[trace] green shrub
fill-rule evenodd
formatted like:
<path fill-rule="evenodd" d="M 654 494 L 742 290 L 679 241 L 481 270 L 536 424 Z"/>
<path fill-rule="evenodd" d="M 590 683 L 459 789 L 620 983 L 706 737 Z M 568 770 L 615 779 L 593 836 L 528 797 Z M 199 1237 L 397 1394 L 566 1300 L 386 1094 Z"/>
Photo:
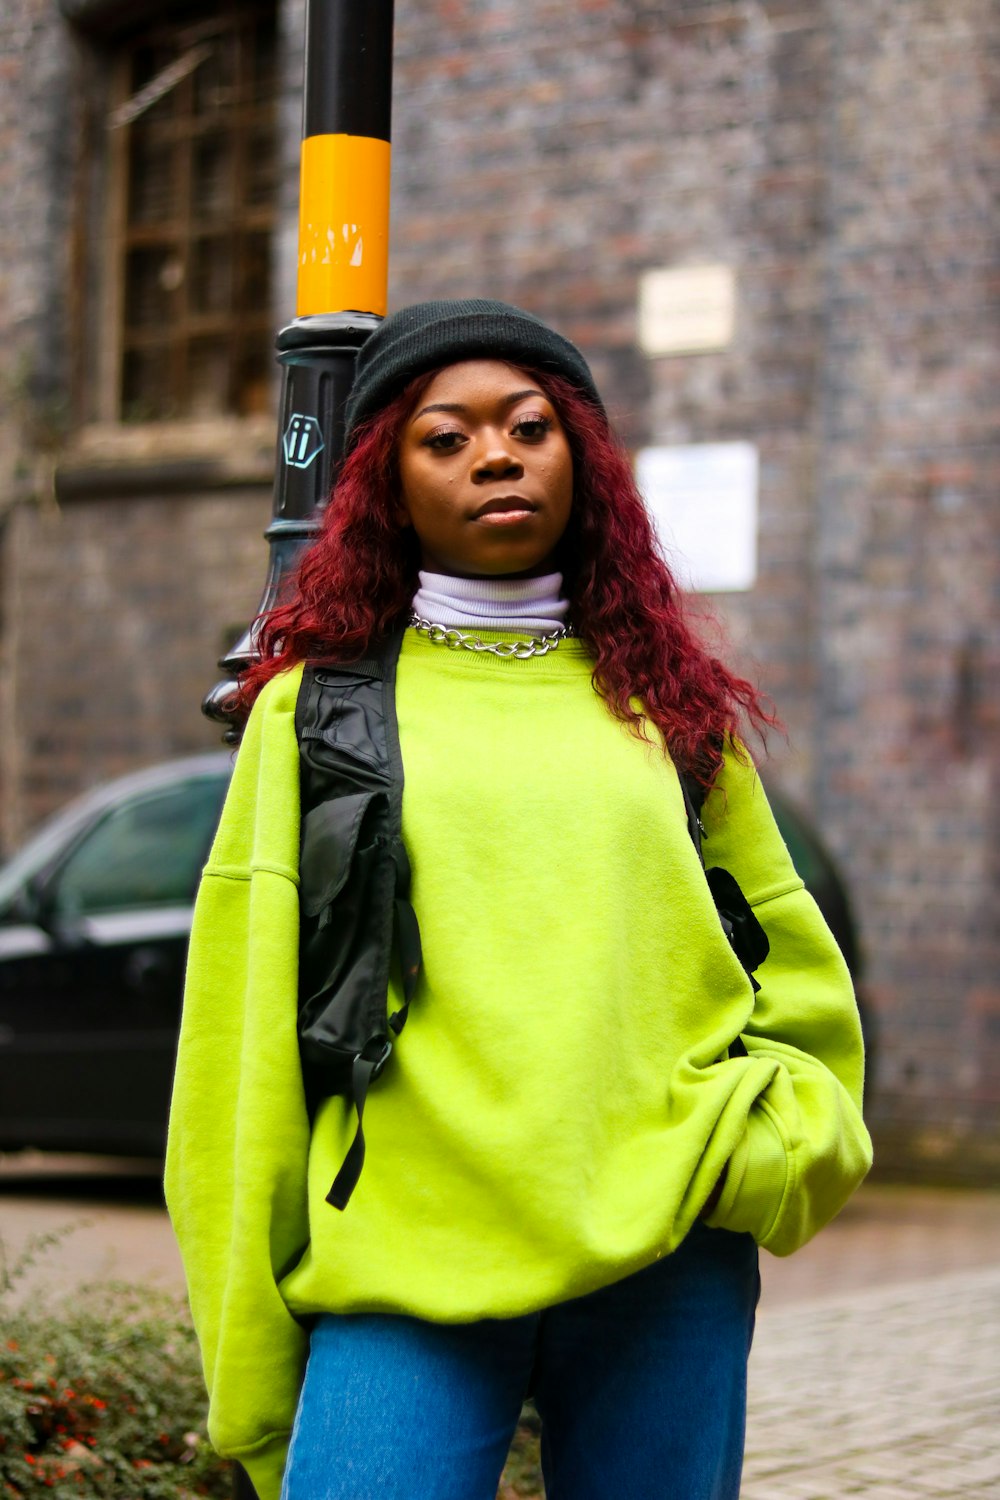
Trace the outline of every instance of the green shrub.
<path fill-rule="evenodd" d="M 205 1395 L 197 1347 L 185 1305 L 163 1292 L 119 1284 L 91 1285 L 53 1303 L 26 1296 L 15 1300 L 16 1287 L 39 1254 L 64 1234 L 36 1237 L 14 1266 L 0 1265 L 0 1492 L 1 1500 L 30 1500 L 111 1497 L 115 1500 L 190 1500 L 196 1496 L 230 1496 L 230 1466 L 213 1453 L 205 1432 Z"/>

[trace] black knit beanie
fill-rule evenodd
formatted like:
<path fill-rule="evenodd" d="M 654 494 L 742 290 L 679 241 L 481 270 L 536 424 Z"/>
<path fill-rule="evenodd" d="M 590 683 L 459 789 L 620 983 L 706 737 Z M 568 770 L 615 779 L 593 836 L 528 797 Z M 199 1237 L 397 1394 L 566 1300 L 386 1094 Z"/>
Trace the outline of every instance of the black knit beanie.
<path fill-rule="evenodd" d="M 504 302 L 482 299 L 433 300 L 408 306 L 387 317 L 363 344 L 358 354 L 355 378 L 345 411 L 346 441 L 348 445 L 357 426 L 389 403 L 414 377 L 429 370 L 466 360 L 496 359 L 564 376 L 603 412 L 603 406 L 586 361 L 577 348 L 530 313 Z"/>

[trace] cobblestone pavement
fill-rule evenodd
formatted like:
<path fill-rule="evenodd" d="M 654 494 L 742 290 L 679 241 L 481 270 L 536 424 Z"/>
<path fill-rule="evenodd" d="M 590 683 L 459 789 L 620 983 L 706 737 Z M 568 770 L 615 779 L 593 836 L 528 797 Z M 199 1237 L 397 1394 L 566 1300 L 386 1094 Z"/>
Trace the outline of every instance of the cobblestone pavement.
<path fill-rule="evenodd" d="M 1000 1264 L 793 1304 L 760 1317 L 751 1361 L 747 1451 L 741 1500 L 837 1500 L 861 1494 L 869 1500 L 946 1500 L 997 1500 L 1000 1495 Z"/>

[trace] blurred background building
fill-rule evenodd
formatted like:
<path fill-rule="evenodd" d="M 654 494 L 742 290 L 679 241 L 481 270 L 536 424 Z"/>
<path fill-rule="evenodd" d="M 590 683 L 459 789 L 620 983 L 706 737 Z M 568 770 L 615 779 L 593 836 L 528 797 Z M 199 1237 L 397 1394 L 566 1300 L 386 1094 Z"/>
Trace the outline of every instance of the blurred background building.
<path fill-rule="evenodd" d="M 899 1172 L 988 1181 L 1000 1166 L 1000 452 L 996 398 L 1000 368 L 997 0 L 397 0 L 391 301 L 483 293 L 529 306 L 581 344 L 633 450 L 734 442 L 753 444 L 759 473 L 752 568 L 742 587 L 712 596 L 738 655 L 777 701 L 790 735 L 773 739 L 770 777 L 808 809 L 845 870 L 859 913 L 881 1046 L 871 1115 L 882 1165 Z M 218 742 L 198 705 L 261 594 L 275 442 L 273 330 L 294 313 L 303 0 L 4 0 L 0 31 L 0 850 L 79 789 L 133 766 Z"/>

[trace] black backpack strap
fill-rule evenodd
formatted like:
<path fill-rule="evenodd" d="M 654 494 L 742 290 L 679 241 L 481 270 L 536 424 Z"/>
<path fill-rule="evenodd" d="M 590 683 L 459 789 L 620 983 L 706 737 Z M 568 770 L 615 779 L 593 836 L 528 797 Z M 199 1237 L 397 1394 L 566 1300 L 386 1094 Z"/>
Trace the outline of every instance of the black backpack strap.
<path fill-rule="evenodd" d="M 326 1200 L 343 1210 L 357 1183 L 365 1157 L 363 1114 L 368 1091 L 386 1066 L 416 988 L 421 966 L 420 933 L 409 897 L 410 867 L 402 841 L 403 769 L 395 707 L 396 666 L 403 635 L 401 628 L 371 647 L 365 659 L 331 665 L 307 663 L 297 703 L 295 721 L 302 779 L 303 853 L 301 871 L 302 943 L 300 947 L 299 1041 L 310 1105 L 329 1094 L 343 1094 L 353 1103 L 358 1120 L 354 1138 Z M 399 957 L 403 981 L 403 1005 L 389 1018 L 386 1011 L 389 970 L 393 948 Z"/>
<path fill-rule="evenodd" d="M 392 1050 L 391 1040 L 380 1043 L 376 1039 L 354 1058 L 352 1066 L 351 1093 L 357 1117 L 357 1128 L 351 1145 L 326 1197 L 326 1202 L 341 1211 L 345 1208 L 358 1182 L 365 1158 L 365 1140 L 363 1130 L 363 1114 L 369 1088 L 383 1070 Z"/>
<path fill-rule="evenodd" d="M 690 772 L 682 771 L 678 773 L 686 810 L 689 833 L 704 869 L 704 859 L 701 840 L 705 837 L 705 829 L 700 816 L 705 796 L 705 788 Z"/>
<path fill-rule="evenodd" d="M 746 973 L 755 993 L 761 989 L 754 972 L 766 958 L 769 952 L 768 938 L 735 878 L 724 868 L 716 866 L 708 867 L 704 858 L 703 840 L 707 837 L 701 813 L 705 797 L 705 787 L 689 772 L 679 771 L 679 778 L 687 816 L 689 833 L 697 853 L 725 935 Z M 740 1038 L 729 1049 L 729 1055 L 746 1055 L 746 1049 Z"/>

